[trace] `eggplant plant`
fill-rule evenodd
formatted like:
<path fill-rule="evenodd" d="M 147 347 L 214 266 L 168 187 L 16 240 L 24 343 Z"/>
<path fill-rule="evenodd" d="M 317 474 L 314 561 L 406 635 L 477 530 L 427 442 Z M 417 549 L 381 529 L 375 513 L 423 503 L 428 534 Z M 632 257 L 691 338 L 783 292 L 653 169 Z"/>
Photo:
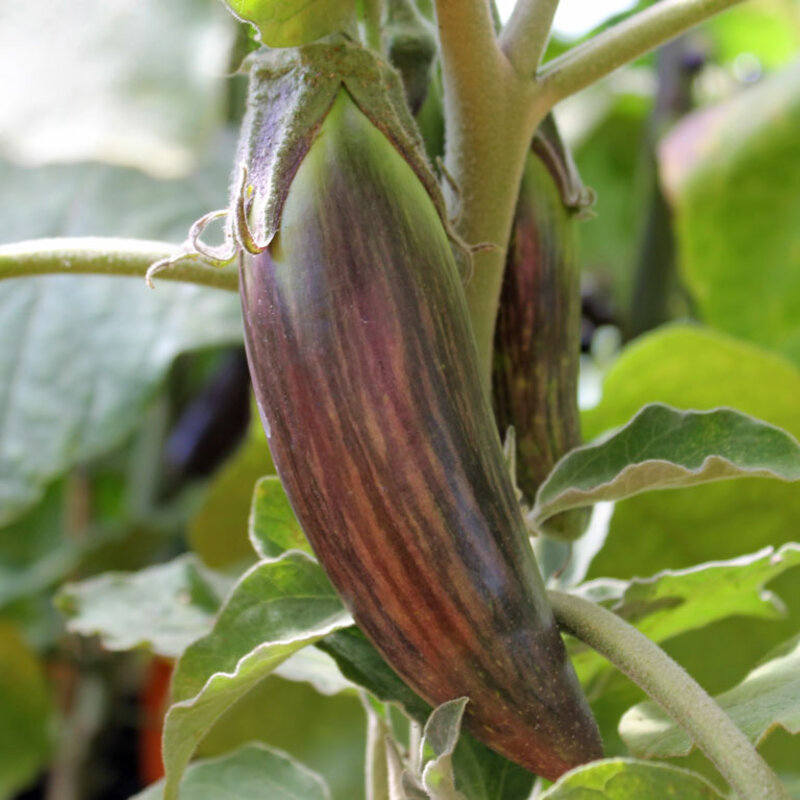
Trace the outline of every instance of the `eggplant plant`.
<path fill-rule="evenodd" d="M 775 537 L 780 549 L 715 554 L 713 563 L 682 569 L 665 559 L 652 579 L 591 575 L 612 535 L 601 519 L 612 503 L 729 480 L 790 488 L 800 477 L 800 443 L 772 419 L 702 400 L 645 402 L 623 421 L 603 426 L 579 407 L 582 327 L 580 226 L 591 216 L 596 193 L 584 185 L 556 120 L 560 104 L 737 2 L 733 0 L 660 0 L 637 9 L 573 47 L 548 48 L 558 0 L 518 0 L 504 24 L 489 0 L 224 0 L 236 24 L 234 69 L 249 82 L 225 209 L 204 208 L 180 247 L 139 239 L 57 238 L 0 245 L 0 276 L 20 292 L 1 305 L 11 327 L 26 314 L 25 285 L 57 273 L 93 273 L 141 297 L 144 318 L 158 317 L 165 327 L 136 345 L 166 368 L 177 353 L 207 345 L 244 343 L 256 413 L 248 434 L 242 351 L 174 367 L 172 401 L 127 432 L 125 481 L 139 503 L 125 523 L 132 529 L 157 529 L 162 537 L 136 572 L 92 575 L 91 559 L 116 540 L 84 541 L 44 585 L 66 581 L 55 597 L 68 637 L 49 641 L 77 686 L 58 698 L 64 734 L 39 749 L 56 753 L 43 797 L 72 798 L 89 744 L 70 735 L 98 724 L 91 687 L 68 646 L 97 635 L 104 650 L 155 654 L 142 759 L 147 783 L 136 799 L 332 797 L 324 775 L 272 745 L 259 694 L 278 676 L 325 695 L 360 700 L 367 721 L 362 787 L 366 800 L 529 800 L 533 798 L 788 798 L 796 795 L 800 774 L 756 747 L 780 725 L 800 758 L 797 630 L 763 647 L 730 691 L 715 699 L 659 644 L 729 617 L 778 615 L 763 586 L 800 565 L 800 545 Z M 81 419 L 63 425 L 63 486 L 5 437 L 0 444 L 0 525 L 39 532 L 65 497 L 78 538 L 98 525 L 99 482 L 122 481 L 102 445 L 84 447 Z M 666 193 L 677 194 L 686 159 L 679 137 L 664 157 Z M 87 402 L 124 417 L 125 406 L 98 383 Z M 46 755 L 9 779 L 8 797 L 35 777 Z M 676 325 L 669 347 L 691 349 L 696 332 Z M 768 105 L 786 97 L 788 82 L 779 79 L 764 90 Z M 170 295 L 167 280 L 193 285 L 194 295 Z M 225 733 L 247 718 L 248 742 Z M 169 470 L 154 456 L 168 442 Z M 243 326 L 228 301 L 238 291 Z M 746 371 L 750 353 L 727 359 Z M 244 519 L 229 497 L 243 495 Z M 784 382 L 800 389 L 791 364 Z M 224 238 L 209 244 L 215 222 Z M 748 116 L 734 106 L 729 121 Z"/>

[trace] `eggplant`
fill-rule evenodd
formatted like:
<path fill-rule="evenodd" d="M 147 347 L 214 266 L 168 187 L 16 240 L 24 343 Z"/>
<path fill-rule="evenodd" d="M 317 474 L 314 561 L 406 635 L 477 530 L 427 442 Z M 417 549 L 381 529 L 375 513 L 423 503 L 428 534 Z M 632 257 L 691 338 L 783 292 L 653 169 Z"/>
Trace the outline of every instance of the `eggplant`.
<path fill-rule="evenodd" d="M 276 468 L 312 548 L 361 629 L 406 683 L 431 705 L 468 695 L 464 725 L 491 748 L 537 774 L 553 780 L 572 767 L 601 756 L 601 739 L 560 637 L 528 539 L 525 523 L 507 469 L 489 401 L 480 386 L 476 350 L 464 295 L 434 182 L 423 175 L 415 151 L 389 123 L 385 111 L 393 103 L 381 101 L 374 112 L 354 81 L 336 78 L 328 104 L 315 99 L 299 133 L 277 104 L 265 105 L 265 98 L 284 98 L 292 86 L 305 90 L 315 82 L 297 75 L 280 70 L 281 86 L 263 87 L 255 72 L 246 137 L 239 151 L 245 162 L 234 200 L 246 347 L 255 394 Z M 275 145 L 280 126 L 289 132 L 289 146 Z"/>
<path fill-rule="evenodd" d="M 516 481 L 526 504 L 533 505 L 538 489 L 560 458 L 582 443 L 577 393 L 580 356 L 581 316 L 580 278 L 575 237 L 576 216 L 580 216 L 581 205 L 592 201 L 580 187 L 575 170 L 556 147 L 543 148 L 556 134 L 549 128 L 546 134 L 540 133 L 528 155 L 521 184 L 507 257 L 495 334 L 492 379 L 492 398 L 497 424 L 502 435 L 513 426 L 516 440 Z M 554 538 L 571 541 L 583 535 L 588 521 L 588 508 L 557 514 L 543 532 Z"/>

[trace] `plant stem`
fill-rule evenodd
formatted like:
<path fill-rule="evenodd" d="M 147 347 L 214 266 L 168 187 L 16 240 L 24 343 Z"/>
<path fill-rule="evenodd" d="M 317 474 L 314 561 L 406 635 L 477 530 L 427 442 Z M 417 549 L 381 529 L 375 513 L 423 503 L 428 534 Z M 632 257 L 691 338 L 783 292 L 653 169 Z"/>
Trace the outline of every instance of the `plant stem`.
<path fill-rule="evenodd" d="M 386 746 L 386 739 L 389 734 L 387 726 L 370 705 L 370 701 L 362 694 L 361 699 L 367 715 L 367 743 L 365 773 L 365 788 L 366 800 L 389 800 L 390 796 Z"/>
<path fill-rule="evenodd" d="M 378 53 L 382 51 L 381 25 L 382 11 L 382 0 L 361 0 L 363 11 L 364 42 L 367 47 Z"/>
<path fill-rule="evenodd" d="M 540 63 L 546 47 L 554 16 L 560 0 L 517 0 L 511 16 L 500 34 L 500 47 L 520 75 L 533 75 Z"/>
<path fill-rule="evenodd" d="M 552 104 L 579 91 L 627 63 L 643 55 L 700 22 L 743 0 L 659 0 L 661 1 L 632 16 L 547 63 L 537 76 L 539 85 L 548 93 Z"/>
<path fill-rule="evenodd" d="M 548 591 L 548 597 L 560 627 L 598 651 L 646 692 L 685 730 L 714 764 L 742 800 L 789 800 L 788 794 L 775 775 L 742 732 L 693 678 L 658 646 L 621 618 L 595 603 L 559 591 Z"/>
<path fill-rule="evenodd" d="M 472 276 L 466 288 L 467 299 L 478 349 L 480 377 L 488 394 L 490 383 L 493 336 L 508 239 L 526 152 L 536 126 L 546 112 L 535 100 L 535 85 L 529 78 L 520 76 L 499 48 L 494 32 L 489 3 L 484 0 L 436 0 L 436 14 L 439 28 L 446 132 L 445 166 L 459 188 L 458 193 L 446 186 L 447 201 L 452 215 L 458 217 L 456 225 L 459 234 L 469 244 L 491 243 L 494 247 L 474 254 Z"/>
<path fill-rule="evenodd" d="M 176 251 L 176 246 L 163 242 L 116 238 L 89 237 L 85 238 L 63 238 L 32 240 L 0 246 L 0 279 L 58 273 L 79 274 L 85 273 L 144 277 L 149 266 L 156 261 L 168 257 Z M 234 268 L 217 268 L 195 260 L 184 259 L 158 273 L 158 279 L 189 282 L 226 290 L 238 291 L 238 274 Z"/>

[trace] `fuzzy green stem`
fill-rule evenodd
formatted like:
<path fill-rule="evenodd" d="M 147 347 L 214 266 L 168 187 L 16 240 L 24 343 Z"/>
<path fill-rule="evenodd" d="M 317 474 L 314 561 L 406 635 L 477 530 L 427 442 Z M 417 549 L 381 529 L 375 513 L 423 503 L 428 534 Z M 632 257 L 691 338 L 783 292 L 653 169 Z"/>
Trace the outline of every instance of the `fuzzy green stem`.
<path fill-rule="evenodd" d="M 623 65 L 643 55 L 702 21 L 742 1 L 738 0 L 659 0 L 661 1 L 632 16 L 547 63 L 538 75 L 538 84 L 550 95 L 552 104 L 577 92 L 602 78 Z"/>
<path fill-rule="evenodd" d="M 511 16 L 500 34 L 500 47 L 520 75 L 533 75 L 540 63 L 546 47 L 555 14 L 560 0 L 517 0 Z"/>
<path fill-rule="evenodd" d="M 390 796 L 388 770 L 386 750 L 386 738 L 389 732 L 385 723 L 370 705 L 370 701 L 362 692 L 361 700 L 367 715 L 367 735 L 365 777 L 366 784 L 365 788 L 366 800 L 389 800 Z"/>
<path fill-rule="evenodd" d="M 789 800 L 789 795 L 776 776 L 742 732 L 693 678 L 658 646 L 621 618 L 595 603 L 559 591 L 549 591 L 548 597 L 560 627 L 598 651 L 646 692 L 683 728 L 712 762 L 742 800 Z"/>
<path fill-rule="evenodd" d="M 364 42 L 366 46 L 378 53 L 382 51 L 381 25 L 382 11 L 382 0 L 361 0 L 363 10 Z"/>
<path fill-rule="evenodd" d="M 32 240 L 0 246 L 0 279 L 48 274 L 94 274 L 144 277 L 150 264 L 174 254 L 177 246 L 162 242 L 115 238 L 88 237 L 84 238 L 63 238 Z M 158 273 L 158 279 L 188 282 L 231 291 L 238 291 L 238 275 L 235 269 L 213 267 L 196 260 L 184 259 Z"/>
<path fill-rule="evenodd" d="M 467 299 L 478 349 L 480 376 L 487 393 L 489 389 L 494 330 L 507 244 L 526 153 L 535 128 L 545 112 L 536 102 L 534 82 L 519 75 L 500 49 L 495 35 L 489 4 L 484 0 L 436 0 L 436 8 L 445 99 L 446 150 L 445 165 L 460 191 L 447 190 L 448 204 L 452 214 L 458 217 L 456 228 L 468 244 L 490 244 L 494 247 L 475 253 L 471 280 L 466 287 Z"/>

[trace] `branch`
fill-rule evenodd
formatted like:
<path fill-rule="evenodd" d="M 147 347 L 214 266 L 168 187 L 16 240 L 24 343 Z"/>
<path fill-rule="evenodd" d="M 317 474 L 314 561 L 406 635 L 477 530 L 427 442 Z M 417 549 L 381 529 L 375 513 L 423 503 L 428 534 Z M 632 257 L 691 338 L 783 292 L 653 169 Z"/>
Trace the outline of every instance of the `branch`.
<path fill-rule="evenodd" d="M 547 63 L 538 76 L 538 83 L 549 93 L 552 104 L 579 91 L 627 63 L 634 60 L 706 19 L 743 0 L 661 0 L 652 6 L 630 17 Z"/>
<path fill-rule="evenodd" d="M 714 764 L 742 800 L 789 800 L 788 794 L 775 775 L 744 734 L 689 674 L 653 642 L 615 614 L 592 602 L 562 592 L 550 591 L 548 597 L 559 625 L 603 655 L 661 705 L 664 709 L 690 736 Z"/>
<path fill-rule="evenodd" d="M 362 0 L 363 4 L 363 9 L 364 45 L 378 53 L 382 52 L 381 24 L 382 14 L 382 0 Z"/>
<path fill-rule="evenodd" d="M 461 237 L 469 244 L 490 243 L 496 247 L 475 253 L 471 279 L 466 287 L 467 300 L 478 349 L 480 376 L 487 394 L 490 386 L 492 347 L 507 244 L 526 153 L 536 126 L 547 110 L 538 102 L 533 81 L 518 74 L 500 49 L 495 35 L 489 2 L 485 0 L 436 0 L 443 84 L 446 137 L 445 166 L 459 189 L 458 194 L 445 186 L 450 213 L 459 217 L 456 228 Z"/>
<path fill-rule="evenodd" d="M 178 247 L 167 243 L 132 239 L 88 237 L 31 240 L 8 245 L 0 245 L 0 279 L 58 273 L 77 274 L 95 274 L 144 277 L 149 266 L 156 261 L 169 257 Z M 233 291 L 238 290 L 238 275 L 235 269 L 214 267 L 195 260 L 185 259 L 158 273 L 158 279 L 187 282 Z"/>
<path fill-rule="evenodd" d="M 531 76 L 536 72 L 545 50 L 559 0 L 517 0 L 511 16 L 501 32 L 500 39 L 500 47 L 516 70 L 521 76 Z"/>

